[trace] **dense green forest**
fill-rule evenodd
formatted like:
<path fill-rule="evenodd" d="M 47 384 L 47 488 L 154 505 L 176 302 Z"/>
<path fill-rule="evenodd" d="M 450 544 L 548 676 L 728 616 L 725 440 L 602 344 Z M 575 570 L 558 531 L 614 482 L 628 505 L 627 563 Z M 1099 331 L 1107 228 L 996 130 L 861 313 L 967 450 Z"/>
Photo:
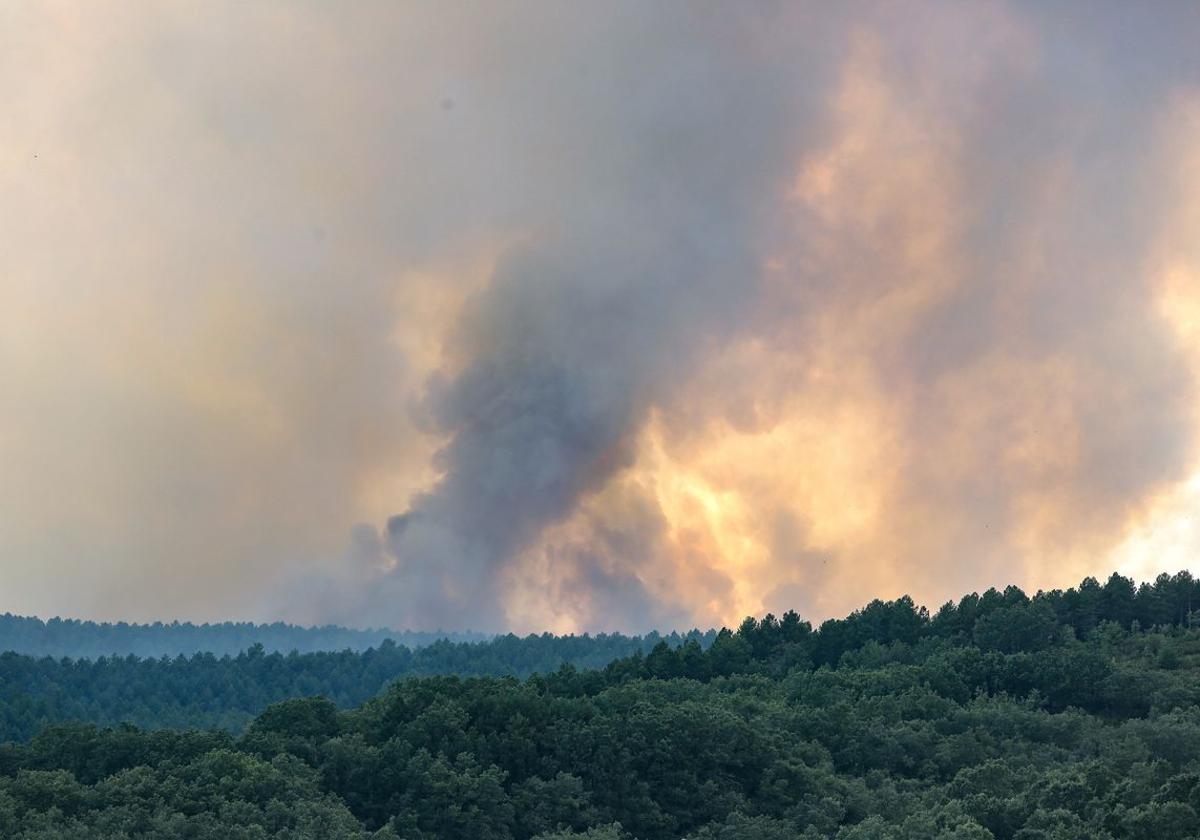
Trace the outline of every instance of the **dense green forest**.
<path fill-rule="evenodd" d="M 410 648 L 425 646 L 442 639 L 456 642 L 485 641 L 491 638 L 489 634 L 403 631 L 384 629 L 359 630 L 337 626 L 304 627 L 278 622 L 267 624 L 232 622 L 196 624 L 183 622 L 141 624 L 121 622 L 101 623 L 54 617 L 48 620 L 5 613 L 0 616 L 0 650 L 39 656 L 82 658 L 131 655 L 155 658 L 206 653 L 235 655 L 258 644 L 268 652 L 360 651 L 379 646 L 385 639 Z"/>
<path fill-rule="evenodd" d="M 592 671 L 568 666 L 526 678 L 439 676 L 404 678 L 355 710 L 341 710 L 328 698 L 291 699 L 269 707 L 243 733 L 150 731 L 71 724 L 46 727 L 27 743 L 0 746 L 0 837 L 405 838 L 780 840 L 784 838 L 1006 838 L 1046 840 L 1197 838 L 1200 830 L 1200 628 L 1195 626 L 1198 583 L 1183 573 L 1139 588 L 1121 577 L 1028 598 L 1016 587 L 966 597 L 931 615 L 908 599 L 880 602 L 815 629 L 794 614 L 744 622 L 736 631 L 723 630 L 706 650 L 696 639 L 626 656 Z"/>
<path fill-rule="evenodd" d="M 45 724 L 70 720 L 109 725 L 125 722 L 152 728 L 225 728 L 238 733 L 270 703 L 289 698 L 322 694 L 344 709 L 364 702 L 398 677 L 440 674 L 514 676 L 553 671 L 565 663 L 581 668 L 597 668 L 638 651 L 649 651 L 662 641 L 674 649 L 690 638 L 706 647 L 716 635 L 711 631 L 705 634 L 628 636 L 617 634 L 571 636 L 533 635 L 527 637 L 499 636 L 485 642 L 452 642 L 444 640 L 413 649 L 384 640 L 379 646 L 362 652 L 268 653 L 259 644 L 235 656 L 218 656 L 208 653 L 171 658 L 101 657 L 97 659 L 37 658 L 11 653 L 0 654 L 0 740 L 25 740 Z"/>

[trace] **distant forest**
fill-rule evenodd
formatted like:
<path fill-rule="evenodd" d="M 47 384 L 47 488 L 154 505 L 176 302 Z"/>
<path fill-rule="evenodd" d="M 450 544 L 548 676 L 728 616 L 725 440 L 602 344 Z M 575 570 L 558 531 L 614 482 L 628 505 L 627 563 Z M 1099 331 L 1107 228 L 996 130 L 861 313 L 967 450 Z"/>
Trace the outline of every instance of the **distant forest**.
<path fill-rule="evenodd" d="M 379 646 L 385 639 L 410 648 L 421 647 L 443 639 L 455 642 L 479 642 L 493 638 L 490 634 L 467 632 L 424 632 L 383 629 L 353 629 L 337 626 L 304 627 L 278 622 L 267 624 L 232 622 L 195 624 L 178 622 L 141 624 L 124 622 L 102 623 L 54 617 L 48 620 L 5 613 L 0 616 L 0 650 L 38 656 L 89 658 L 131 655 L 154 658 L 206 653 L 235 655 L 258 644 L 268 652 L 360 651 Z"/>
<path fill-rule="evenodd" d="M 540 636 L 474 645 L 440 644 L 414 651 L 391 645 L 360 654 L 271 655 L 257 648 L 236 658 L 196 657 L 148 664 L 133 657 L 96 706 L 115 714 L 121 703 L 155 695 L 157 684 L 193 674 L 189 692 L 209 695 L 212 712 L 223 702 L 222 682 L 281 686 L 309 695 L 299 664 L 317 656 L 351 686 L 374 656 L 412 657 L 408 674 L 353 710 L 340 709 L 347 695 L 287 699 L 269 706 L 243 730 L 176 731 L 61 723 L 45 726 L 27 742 L 0 745 L 0 837 L 32 838 L 375 838 L 379 840 L 927 840 L 1196 840 L 1200 830 L 1200 584 L 1184 572 L 1139 587 L 1121 576 L 1029 597 L 1016 587 L 969 595 L 931 614 L 908 598 L 873 602 L 848 616 L 813 627 L 794 613 L 746 620 L 735 630 L 723 629 L 706 648 L 701 637 L 664 639 L 594 669 L 567 665 L 527 676 L 418 676 L 417 658 L 440 649 L 445 670 L 545 664 L 588 642 Z M 8 655 L 29 671 L 5 674 L 45 699 L 105 684 L 82 665 Z M 19 703 L 32 693 L 16 691 L 0 702 Z"/>
<path fill-rule="evenodd" d="M 307 653 L 268 652 L 257 642 L 236 656 L 200 653 L 189 656 L 150 658 L 126 656 L 71 659 L 0 653 L 0 741 L 26 739 L 47 723 L 71 720 L 109 725 L 126 722 L 149 728 L 224 728 L 237 733 L 270 703 L 289 698 L 322 694 L 344 709 L 364 702 L 399 677 L 447 674 L 527 677 L 534 673 L 554 671 L 565 664 L 584 669 L 600 668 L 615 659 L 650 650 L 661 643 L 673 649 L 690 640 L 706 648 L 716 636 L 716 631 L 686 634 L 631 636 L 604 633 L 596 636 L 504 635 L 481 642 L 438 641 L 411 649 L 386 638 L 378 647 L 356 652 L 351 650 Z"/>

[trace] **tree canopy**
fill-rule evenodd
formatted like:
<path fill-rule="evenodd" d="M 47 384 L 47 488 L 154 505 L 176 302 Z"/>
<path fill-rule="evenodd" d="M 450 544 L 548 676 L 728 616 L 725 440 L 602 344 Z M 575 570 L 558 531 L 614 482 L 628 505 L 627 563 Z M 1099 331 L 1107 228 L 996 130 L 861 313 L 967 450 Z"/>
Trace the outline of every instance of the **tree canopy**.
<path fill-rule="evenodd" d="M 349 710 L 330 697 L 295 697 L 270 705 L 241 730 L 173 731 L 54 722 L 25 742 L 0 745 L 0 837 L 495 838 L 502 840 L 758 840 L 780 838 L 994 838 L 1030 840 L 1195 838 L 1200 835 L 1200 630 L 1192 626 L 1190 577 L 1178 574 L 1132 590 L 1120 579 L 1029 597 L 1015 588 L 967 596 L 931 615 L 908 599 L 881 601 L 815 629 L 792 613 L 749 620 L 703 644 L 701 637 L 664 641 L 591 669 L 567 664 L 527 676 L 410 675 Z"/>

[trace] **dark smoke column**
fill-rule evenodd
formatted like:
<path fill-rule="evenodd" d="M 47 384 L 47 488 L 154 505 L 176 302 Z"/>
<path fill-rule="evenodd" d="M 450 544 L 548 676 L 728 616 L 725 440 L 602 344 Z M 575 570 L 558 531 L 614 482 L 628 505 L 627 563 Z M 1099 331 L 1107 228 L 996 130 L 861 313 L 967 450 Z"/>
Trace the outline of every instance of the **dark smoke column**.
<path fill-rule="evenodd" d="M 598 488 L 630 459 L 630 444 L 658 392 L 685 371 L 704 343 L 720 334 L 754 278 L 754 263 L 731 244 L 717 252 L 684 231 L 664 231 L 658 248 L 632 230 L 602 238 L 611 248 L 580 240 L 512 255 L 480 298 L 472 302 L 460 328 L 473 362 L 454 379 L 431 381 L 425 407 L 434 428 L 450 440 L 436 458 L 444 476 L 432 491 L 414 499 L 408 511 L 389 520 L 386 547 L 397 563 L 382 589 L 408 625 L 496 628 L 505 625 L 499 576 L 510 559 L 550 524 L 569 514 L 583 495 Z"/>
<path fill-rule="evenodd" d="M 606 59 L 611 77 L 594 83 L 585 130 L 553 122 L 571 114 L 546 114 L 545 120 L 579 146 L 578 166 L 560 191 L 544 183 L 536 189 L 551 198 L 533 214 L 530 243 L 506 256 L 485 290 L 469 303 L 453 338 L 455 353 L 469 360 L 458 373 L 430 381 L 423 407 L 431 430 L 449 441 L 436 457 L 442 480 L 387 523 L 386 548 L 396 565 L 372 590 L 371 616 L 395 626 L 505 627 L 503 576 L 513 558 L 548 526 L 569 514 L 586 494 L 603 486 L 630 459 L 632 439 L 658 398 L 690 372 L 699 357 L 727 338 L 756 289 L 771 201 L 787 185 L 782 162 L 793 138 L 780 97 L 791 92 L 765 49 L 751 49 L 743 22 L 705 20 L 680 36 L 678 14 L 651 23 L 662 28 L 662 39 L 631 39 L 645 54 Z"/>

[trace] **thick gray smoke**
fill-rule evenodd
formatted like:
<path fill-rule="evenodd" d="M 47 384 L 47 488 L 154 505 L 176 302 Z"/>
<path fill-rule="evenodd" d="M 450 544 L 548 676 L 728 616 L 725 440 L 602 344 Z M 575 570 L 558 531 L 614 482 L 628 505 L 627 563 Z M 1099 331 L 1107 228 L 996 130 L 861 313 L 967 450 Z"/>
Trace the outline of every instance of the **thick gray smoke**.
<path fill-rule="evenodd" d="M 1140 163 L 1170 88 L 1190 75 L 1170 63 L 1124 76 L 1117 10 L 1065 45 L 1052 40 L 1076 15 L 983 4 L 958 11 L 923 5 L 907 15 L 874 6 L 847 26 L 825 17 L 837 47 L 823 53 L 809 17 L 738 12 L 638 20 L 638 32 L 608 33 L 632 48 L 616 63 L 594 67 L 608 82 L 589 91 L 589 106 L 604 116 L 581 147 L 582 190 L 535 211 L 540 224 L 529 242 L 511 252 L 465 312 L 450 342 L 463 360 L 457 371 L 431 382 L 422 406 L 427 428 L 447 441 L 435 460 L 442 479 L 387 525 L 386 549 L 394 566 L 375 591 L 371 612 L 393 611 L 415 625 L 502 627 L 511 560 L 633 461 L 632 443 L 654 405 L 685 429 L 721 416 L 735 428 L 760 400 L 810 387 L 770 369 L 738 370 L 739 382 L 671 398 L 733 336 L 756 339 L 790 370 L 831 352 L 871 370 L 872 386 L 848 399 L 850 382 L 830 396 L 892 417 L 873 444 L 897 436 L 864 484 L 895 473 L 879 494 L 887 511 L 861 529 L 870 537 L 858 549 L 828 550 L 809 533 L 798 545 L 770 545 L 785 591 L 818 612 L 847 587 L 844 579 L 901 555 L 875 585 L 903 585 L 907 567 L 958 586 L 1034 573 L 1059 552 L 1103 552 L 1136 502 L 1184 475 L 1191 457 L 1190 404 L 1182 356 L 1162 327 L 1145 261 L 1164 212 L 1152 171 Z M 595 533 L 581 551 L 550 552 L 560 596 L 582 588 L 594 599 L 613 588 L 623 603 L 652 603 L 660 621 L 672 616 L 670 599 L 646 597 L 637 566 L 644 544 L 617 558 Z M 702 558 L 689 567 L 686 599 L 729 601 L 732 583 Z M 760 286 L 763 261 L 777 251 L 780 220 L 787 219 L 784 294 Z M 801 520 L 766 498 L 757 503 L 792 533 L 819 531 L 827 523 Z M 1174 57 L 1184 50 L 1165 17 L 1142 33 Z M 864 330 L 853 315 L 907 295 L 911 301 Z M 792 419 L 786 410 L 743 425 L 763 433 Z M 658 514 L 625 539 L 655 546 Z M 810 208 L 785 210 L 784 192 L 810 191 Z M 824 166 L 827 183 L 804 186 L 804 166 Z M 845 319 L 842 335 L 821 335 L 830 317 Z M 831 558 L 842 574 L 816 589 Z M 910 532 L 903 510 L 930 523 Z M 1124 90 L 1133 103 L 1110 103 L 1109 90 Z M 996 390 L 1013 390 L 1007 405 L 991 403 Z M 1089 130 L 1105 137 L 1102 148 L 1089 147 Z M 771 474 L 807 466 L 762 465 Z M 1014 553 L 1033 569 L 1014 569 Z"/>
<path fill-rule="evenodd" d="M 631 460 L 630 444 L 652 404 L 737 324 L 758 285 L 767 214 L 780 194 L 796 104 L 767 59 L 749 26 L 766 24 L 770 16 L 729 16 L 709 10 L 681 29 L 673 15 L 635 15 L 618 22 L 632 27 L 613 43 L 642 42 L 629 54 L 588 56 L 604 80 L 585 103 L 594 120 L 587 132 L 563 124 L 571 115 L 535 109 L 532 121 L 570 132 L 565 142 L 577 143 L 578 165 L 586 175 L 581 189 L 550 197 L 528 242 L 511 249 L 487 284 L 467 305 L 450 342 L 463 361 L 460 371 L 432 380 L 420 407 L 427 429 L 448 441 L 435 458 L 443 478 L 387 524 L 387 548 L 396 565 L 376 592 L 373 610 L 386 608 L 413 625 L 504 627 L 499 575 L 513 555 Z"/>
<path fill-rule="evenodd" d="M 282 3 L 180 2 L 151 10 L 120 0 L 110 6 L 0 3 L 0 99 L 11 105 L 0 149 L 0 451 L 0 556 L 10 557 L 0 609 L 111 618 L 252 618 L 480 629 L 630 629 L 737 621 L 742 614 L 799 607 L 815 618 L 906 591 L 927 602 L 993 583 L 1053 586 L 1108 571 L 1130 534 L 1194 513 L 1199 505 L 1200 257 L 1200 8 L 1194 4 L 975 2 Z"/>

